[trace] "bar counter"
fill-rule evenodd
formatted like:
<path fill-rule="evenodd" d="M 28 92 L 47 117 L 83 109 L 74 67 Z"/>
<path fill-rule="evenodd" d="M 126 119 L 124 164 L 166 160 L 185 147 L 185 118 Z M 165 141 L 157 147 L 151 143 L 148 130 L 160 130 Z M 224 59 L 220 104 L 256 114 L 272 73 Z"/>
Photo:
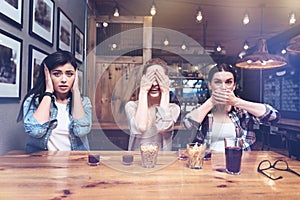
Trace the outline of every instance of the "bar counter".
<path fill-rule="evenodd" d="M 300 177 L 286 171 L 270 170 L 266 172 L 277 176 L 282 175 L 283 179 L 274 181 L 257 172 L 257 167 L 260 161 L 268 158 L 272 163 L 277 159 L 283 159 L 287 161 L 291 169 L 300 172 L 300 162 L 271 151 L 261 151 L 243 152 L 241 175 L 231 175 L 224 172 L 225 165 L 223 153 L 213 153 L 211 160 L 204 161 L 203 169 L 188 169 L 187 161 L 177 160 L 177 152 L 160 152 L 156 167 L 151 169 L 141 168 L 139 152 L 111 151 L 94 151 L 90 153 L 100 154 L 101 164 L 97 166 L 89 166 L 87 162 L 88 152 L 62 151 L 59 152 L 40 152 L 32 154 L 7 154 L 0 157 L 0 199 L 53 199 L 152 199 L 248 199 L 300 199 Z M 121 156 L 131 152 L 134 156 L 134 161 L 132 165 L 122 165 Z"/>

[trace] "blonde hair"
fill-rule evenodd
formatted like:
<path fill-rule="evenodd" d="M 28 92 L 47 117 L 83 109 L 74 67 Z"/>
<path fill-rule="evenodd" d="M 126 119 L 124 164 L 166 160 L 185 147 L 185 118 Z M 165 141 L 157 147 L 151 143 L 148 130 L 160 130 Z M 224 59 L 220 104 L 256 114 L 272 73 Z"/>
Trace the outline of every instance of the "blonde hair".
<path fill-rule="evenodd" d="M 139 92 L 140 82 L 143 74 L 145 74 L 145 73 L 149 67 L 154 65 L 158 65 L 162 66 L 166 74 L 168 74 L 168 67 L 167 63 L 163 60 L 159 58 L 153 58 L 149 60 L 148 60 L 143 67 L 140 67 L 136 70 L 132 70 L 129 76 L 129 80 L 127 88 L 124 92 L 122 96 L 121 103 L 119 108 L 119 112 L 122 112 L 126 103 L 131 100 L 132 96 L 133 96 L 137 97 Z"/>
<path fill-rule="evenodd" d="M 145 74 L 148 68 L 154 65 L 160 65 L 164 70 L 166 75 L 167 73 L 168 75 L 168 66 L 166 62 L 159 58 L 153 58 L 148 61 L 146 63 L 143 69 L 143 73 L 141 74 Z"/>

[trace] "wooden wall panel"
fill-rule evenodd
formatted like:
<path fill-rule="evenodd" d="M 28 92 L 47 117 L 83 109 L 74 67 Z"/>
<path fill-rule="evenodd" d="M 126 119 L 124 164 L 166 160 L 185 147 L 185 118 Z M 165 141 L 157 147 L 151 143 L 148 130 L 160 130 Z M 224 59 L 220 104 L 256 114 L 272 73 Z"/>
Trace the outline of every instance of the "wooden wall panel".
<path fill-rule="evenodd" d="M 123 62 L 119 60 L 115 63 L 108 64 L 102 63 L 96 63 L 96 73 L 99 78 L 95 84 L 97 85 L 95 93 L 95 107 L 96 117 L 99 122 L 107 122 L 126 123 L 126 116 L 124 110 L 125 103 L 129 100 L 135 100 L 136 96 L 132 98 L 133 92 L 137 87 L 140 77 L 142 63 L 125 63 L 129 61 L 127 57 L 123 61 Z"/>
<path fill-rule="evenodd" d="M 152 52 L 151 46 L 152 42 L 152 32 L 142 34 L 144 42 L 147 41 L 147 45 L 143 45 L 143 56 L 134 57 L 130 56 L 97 56 L 94 47 L 96 39 L 95 38 L 95 33 L 89 33 L 88 43 L 87 70 L 87 94 L 91 99 L 93 106 L 93 123 L 95 124 L 104 122 L 115 123 L 127 123 L 127 122 L 124 110 L 125 103 L 130 100 L 137 100 L 136 93 L 132 93 L 138 87 L 141 74 L 141 67 L 145 62 L 151 58 Z M 119 22 L 123 21 L 125 23 L 143 23 L 145 27 L 152 27 L 152 17 L 123 17 L 116 20 Z M 99 17 L 94 17 L 89 19 L 89 26 L 93 26 L 93 31 L 95 32 L 96 22 L 103 18 Z"/>

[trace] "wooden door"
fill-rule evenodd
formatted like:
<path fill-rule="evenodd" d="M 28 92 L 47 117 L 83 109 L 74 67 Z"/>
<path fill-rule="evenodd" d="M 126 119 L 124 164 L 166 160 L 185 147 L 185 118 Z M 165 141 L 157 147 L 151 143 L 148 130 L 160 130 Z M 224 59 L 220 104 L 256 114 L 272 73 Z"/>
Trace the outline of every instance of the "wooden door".
<path fill-rule="evenodd" d="M 104 20 L 108 22 L 120 22 L 124 21 L 124 23 L 142 23 L 144 27 L 152 27 L 152 17 L 147 16 L 145 17 L 132 17 L 112 18 L 103 16 L 99 17 L 93 16 L 89 18 L 88 27 L 87 61 L 86 92 L 87 96 L 91 99 L 93 106 L 93 123 L 95 124 L 104 122 L 115 123 L 126 123 L 126 118 L 124 110 L 125 103 L 131 98 L 135 99 L 134 90 L 139 83 L 139 79 L 141 75 L 140 67 L 148 60 L 151 59 L 152 33 L 149 33 L 149 29 L 145 29 L 143 33 L 143 39 L 142 56 L 120 56 L 116 57 L 110 56 L 103 56 L 97 55 L 96 48 L 97 39 L 96 38 L 96 28 L 101 20 Z"/>

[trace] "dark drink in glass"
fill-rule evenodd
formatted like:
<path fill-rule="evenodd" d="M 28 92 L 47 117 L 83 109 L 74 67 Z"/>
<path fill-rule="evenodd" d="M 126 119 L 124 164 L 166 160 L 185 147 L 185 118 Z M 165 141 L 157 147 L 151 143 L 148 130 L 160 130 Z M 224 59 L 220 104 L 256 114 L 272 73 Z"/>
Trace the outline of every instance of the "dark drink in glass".
<path fill-rule="evenodd" d="M 241 147 L 227 147 L 225 148 L 226 164 L 226 172 L 227 172 L 231 174 L 239 174 L 240 172 L 241 165 L 242 149 Z"/>
<path fill-rule="evenodd" d="M 122 163 L 125 165 L 131 165 L 133 163 L 133 159 L 134 159 L 133 155 L 130 154 L 126 155 L 128 154 L 122 156 Z"/>
<path fill-rule="evenodd" d="M 88 164 L 91 166 L 95 166 L 99 165 L 100 159 L 100 155 L 98 154 L 89 154 L 88 157 Z"/>

